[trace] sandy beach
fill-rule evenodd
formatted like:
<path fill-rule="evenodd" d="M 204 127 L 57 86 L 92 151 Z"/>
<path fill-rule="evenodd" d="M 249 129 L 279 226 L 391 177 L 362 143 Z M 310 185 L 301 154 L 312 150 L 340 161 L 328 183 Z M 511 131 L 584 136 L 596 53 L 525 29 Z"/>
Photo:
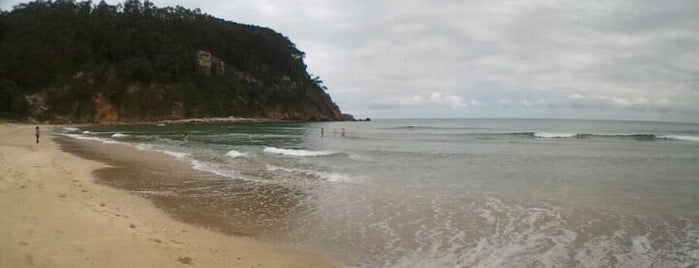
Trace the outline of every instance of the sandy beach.
<path fill-rule="evenodd" d="M 62 151 L 51 138 L 51 126 L 42 126 L 43 134 L 40 144 L 34 143 L 34 125 L 0 124 L 0 212 L 0 267 L 331 267 L 336 265 L 321 257 L 244 237 L 230 236 L 177 221 L 153 205 L 150 200 L 94 182 L 93 171 L 108 166 L 99 162 L 87 160 Z"/>

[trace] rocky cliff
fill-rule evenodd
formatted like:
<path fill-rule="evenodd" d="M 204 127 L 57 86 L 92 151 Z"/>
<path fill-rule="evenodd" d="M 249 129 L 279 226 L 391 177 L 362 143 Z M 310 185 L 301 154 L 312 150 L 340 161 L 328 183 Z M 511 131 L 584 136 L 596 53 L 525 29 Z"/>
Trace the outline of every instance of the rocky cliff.
<path fill-rule="evenodd" d="M 0 12 L 0 116 L 39 121 L 108 123 L 167 120 L 206 117 L 226 117 L 230 116 L 284 120 L 352 120 L 351 115 L 343 115 L 327 93 L 319 78 L 310 76 L 303 61 L 304 55 L 288 38 L 268 28 L 234 23 L 180 7 L 159 8 L 148 2 L 129 0 L 114 7 L 104 2 L 94 5 L 90 2 L 56 1 L 39 1 L 20 5 L 10 12 Z"/>

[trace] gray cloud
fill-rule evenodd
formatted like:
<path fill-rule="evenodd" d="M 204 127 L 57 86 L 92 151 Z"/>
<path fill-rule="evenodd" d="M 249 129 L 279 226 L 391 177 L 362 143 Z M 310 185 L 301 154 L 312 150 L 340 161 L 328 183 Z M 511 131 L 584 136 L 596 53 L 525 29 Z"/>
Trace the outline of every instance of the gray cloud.
<path fill-rule="evenodd" d="M 681 107 L 666 98 L 654 99 L 649 99 L 641 97 L 633 98 L 614 97 L 601 95 L 595 95 L 591 96 L 576 94 L 572 94 L 564 98 L 528 99 L 498 99 L 497 102 L 500 107 L 506 109 L 514 108 L 527 109 L 561 109 L 565 108 L 572 109 L 592 109 L 605 110 L 612 109 L 632 111 L 651 112 L 663 113 L 678 112 L 684 114 L 691 113 L 692 111 Z"/>
<path fill-rule="evenodd" d="M 395 108 L 411 108 L 434 107 L 443 107 L 453 109 L 457 109 L 465 107 L 470 103 L 473 105 L 482 105 L 482 103 L 476 100 L 466 101 L 458 96 L 434 92 L 428 95 L 430 96 L 417 95 L 406 97 L 389 98 L 376 100 L 370 102 L 369 106 L 376 109 Z"/>
<path fill-rule="evenodd" d="M 434 105 L 401 105 L 417 95 L 426 101 L 435 92 L 446 92 L 461 99 L 463 106 L 456 110 L 446 104 L 442 108 L 458 116 L 468 116 L 471 109 L 503 109 L 507 106 L 534 109 L 570 109 L 582 115 L 594 109 L 616 109 L 637 113 L 682 114 L 685 120 L 699 120 L 699 102 L 699 1 L 605 1 L 601 0 L 583 1 L 475 1 L 447 0 L 438 2 L 423 0 L 389 1 L 269 0 L 243 1 L 155 0 L 156 5 L 181 5 L 192 8 L 198 7 L 207 13 L 230 20 L 270 27 L 289 36 L 307 55 L 306 60 L 310 72 L 320 75 L 343 110 L 361 116 L 409 117 L 405 109 L 395 113 L 386 107 L 412 107 L 414 113 L 420 113 L 422 108 L 435 109 Z M 466 106 L 471 98 L 495 105 Z M 504 105 L 497 100 L 510 100 L 510 105 Z M 11 0 L 1 6 L 7 9 Z M 513 113 L 517 109 L 504 109 Z"/>

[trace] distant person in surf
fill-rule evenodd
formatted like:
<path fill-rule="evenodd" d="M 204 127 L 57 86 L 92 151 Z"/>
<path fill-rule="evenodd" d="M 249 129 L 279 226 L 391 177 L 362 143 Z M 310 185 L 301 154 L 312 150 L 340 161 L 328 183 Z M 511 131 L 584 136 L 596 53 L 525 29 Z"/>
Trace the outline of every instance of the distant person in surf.
<path fill-rule="evenodd" d="M 344 137 L 345 137 L 345 128 L 342 128 L 341 132 L 341 136 Z"/>
<path fill-rule="evenodd" d="M 39 142 L 40 134 L 40 130 L 39 126 L 36 126 L 35 131 L 36 141 L 37 145 Z"/>
<path fill-rule="evenodd" d="M 324 135 L 324 128 L 321 128 L 320 133 L 322 138 Z"/>
<path fill-rule="evenodd" d="M 185 133 L 183 137 L 183 139 L 186 143 L 189 139 L 190 135 L 189 133 Z"/>

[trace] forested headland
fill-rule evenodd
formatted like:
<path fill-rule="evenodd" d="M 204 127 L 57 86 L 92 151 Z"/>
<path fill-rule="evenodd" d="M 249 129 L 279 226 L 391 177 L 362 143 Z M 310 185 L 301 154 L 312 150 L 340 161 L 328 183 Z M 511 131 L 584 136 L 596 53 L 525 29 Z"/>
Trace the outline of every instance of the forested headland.
<path fill-rule="evenodd" d="M 320 78 L 307 74 L 303 53 L 285 36 L 269 28 L 240 24 L 181 7 L 156 7 L 149 1 L 130 0 L 117 4 L 64 1 L 37 1 L 19 5 L 0 14 L 0 117 L 43 122 L 129 122 L 229 116 L 286 120 L 352 120 L 351 115 L 343 115 L 330 98 Z"/>

